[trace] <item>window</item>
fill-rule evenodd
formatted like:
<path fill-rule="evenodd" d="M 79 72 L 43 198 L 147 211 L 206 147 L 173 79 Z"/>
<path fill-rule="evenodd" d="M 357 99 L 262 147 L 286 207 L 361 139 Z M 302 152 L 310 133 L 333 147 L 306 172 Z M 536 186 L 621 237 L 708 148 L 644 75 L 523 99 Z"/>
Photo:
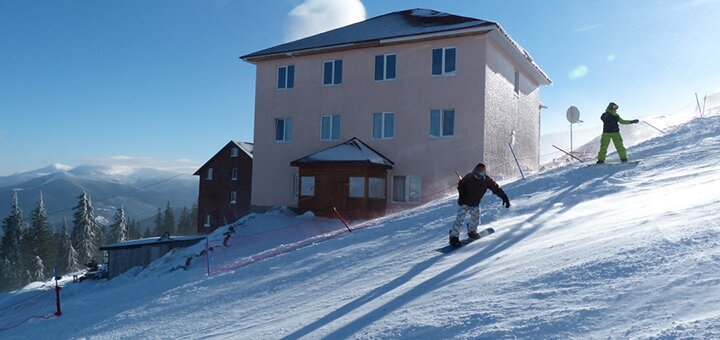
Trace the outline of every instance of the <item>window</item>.
<path fill-rule="evenodd" d="M 432 75 L 454 75 L 456 70 L 456 48 L 440 48 L 432 50 Z"/>
<path fill-rule="evenodd" d="M 349 197 L 354 198 L 365 198 L 365 177 L 349 177 Z"/>
<path fill-rule="evenodd" d="M 205 218 L 205 222 L 204 227 L 206 227 L 206 228 L 211 226 L 211 215 L 209 214 L 207 214 Z"/>
<path fill-rule="evenodd" d="M 438 110 L 431 110 L 430 125 L 430 135 L 433 137 L 446 137 L 454 135 L 454 121 L 455 113 L 454 109 L 448 109 L 442 110 L 436 109 Z"/>
<path fill-rule="evenodd" d="M 385 178 L 369 178 L 368 189 L 368 197 L 371 198 L 384 199 L 387 197 L 385 196 L 386 190 L 386 186 L 385 182 L 386 182 Z"/>
<path fill-rule="evenodd" d="M 212 180 L 213 178 L 213 168 L 211 167 L 210 169 L 209 167 L 206 175 L 206 180 Z"/>
<path fill-rule="evenodd" d="M 323 85 L 338 85 L 342 83 L 342 72 L 343 60 L 331 60 L 323 62 Z"/>
<path fill-rule="evenodd" d="M 287 65 L 278 67 L 278 71 L 277 88 L 280 89 L 290 89 L 294 88 L 294 65 Z"/>
<path fill-rule="evenodd" d="M 392 54 L 388 54 L 384 55 L 377 55 L 375 58 L 375 81 L 393 80 L 396 79 L 396 55 Z"/>
<path fill-rule="evenodd" d="M 517 94 L 519 94 L 520 90 L 520 74 L 518 70 L 515 70 L 514 77 L 514 92 Z"/>
<path fill-rule="evenodd" d="M 237 181 L 238 177 L 238 168 L 233 168 L 232 171 L 231 180 L 233 181 Z"/>
<path fill-rule="evenodd" d="M 232 148 L 231 151 L 231 155 L 229 156 L 234 157 L 238 157 L 239 155 L 239 149 L 237 148 Z"/>
<path fill-rule="evenodd" d="M 301 179 L 301 196 L 314 196 L 315 190 L 315 177 L 313 176 L 302 176 Z"/>
<path fill-rule="evenodd" d="M 321 117 L 321 140 L 325 141 L 334 140 L 338 140 L 340 133 L 340 115 L 325 115 Z"/>
<path fill-rule="evenodd" d="M 394 113 L 390 112 L 384 112 L 380 113 L 373 113 L 373 139 L 389 139 L 394 138 Z"/>
<path fill-rule="evenodd" d="M 279 118 L 281 119 L 276 119 L 275 124 L 275 141 L 283 142 L 287 142 L 291 141 L 292 137 L 292 118 Z"/>
<path fill-rule="evenodd" d="M 236 204 L 237 202 L 237 193 L 236 191 L 232 191 L 230 197 L 230 204 Z"/>
<path fill-rule="evenodd" d="M 417 176 L 393 176 L 393 202 L 419 202 L 421 199 L 421 177 Z"/>

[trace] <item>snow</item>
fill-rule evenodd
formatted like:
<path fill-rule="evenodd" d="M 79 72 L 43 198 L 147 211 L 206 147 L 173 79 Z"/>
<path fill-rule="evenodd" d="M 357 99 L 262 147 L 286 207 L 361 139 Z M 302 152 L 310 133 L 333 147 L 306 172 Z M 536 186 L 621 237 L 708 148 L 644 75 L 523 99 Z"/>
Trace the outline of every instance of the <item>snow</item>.
<path fill-rule="evenodd" d="M 168 270 L 200 247 L 170 252 L 143 270 L 138 268 L 109 281 L 64 282 L 63 317 L 31 321 L 0 334 L 3 339 L 52 338 L 220 338 L 225 339 L 350 338 L 720 338 L 720 201 L 719 192 L 720 115 L 698 119 L 629 149 L 630 154 L 644 161 L 637 165 L 606 167 L 582 167 L 571 163 L 503 186 L 514 206 L 504 209 L 497 198 L 489 195 L 483 202 L 482 225 L 496 229 L 495 234 L 442 257 L 434 249 L 447 245 L 447 231 L 455 216 L 455 197 L 438 200 L 412 210 L 356 226 L 357 230 L 208 277 L 199 260 L 189 270 Z M 250 229 L 237 228 L 247 236 L 265 230 L 260 220 L 298 223 L 299 218 L 278 210 L 272 214 L 256 215 Z M 26 291 L 0 295 L 0 308 L 33 292 Z M 293 233 L 291 229 L 274 228 L 263 241 Z M 219 237 L 223 229 L 210 236 Z"/>
<path fill-rule="evenodd" d="M 345 161 L 356 162 L 365 162 L 383 165 L 392 166 L 393 162 L 389 160 L 372 149 L 357 138 L 353 138 L 347 142 L 318 152 L 298 160 L 294 162 L 301 163 L 326 162 L 341 162 Z"/>

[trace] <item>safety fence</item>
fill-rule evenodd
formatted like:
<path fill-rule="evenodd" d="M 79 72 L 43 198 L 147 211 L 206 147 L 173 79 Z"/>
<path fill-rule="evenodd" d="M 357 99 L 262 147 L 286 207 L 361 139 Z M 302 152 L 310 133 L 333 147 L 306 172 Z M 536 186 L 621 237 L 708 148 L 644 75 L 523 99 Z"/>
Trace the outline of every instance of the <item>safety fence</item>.
<path fill-rule="evenodd" d="M 6 331 L 17 327 L 33 319 L 49 319 L 60 315 L 59 294 L 59 286 L 54 289 L 46 290 L 41 290 L 37 292 L 25 293 L 29 296 L 8 303 L 4 305 L 0 305 L 0 332 Z"/>

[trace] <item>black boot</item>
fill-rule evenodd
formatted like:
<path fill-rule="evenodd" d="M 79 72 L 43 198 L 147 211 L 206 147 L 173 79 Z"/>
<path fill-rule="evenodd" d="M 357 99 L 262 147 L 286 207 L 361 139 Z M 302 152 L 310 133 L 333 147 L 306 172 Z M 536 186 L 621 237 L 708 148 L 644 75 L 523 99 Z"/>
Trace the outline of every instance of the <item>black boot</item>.
<path fill-rule="evenodd" d="M 605 163 L 604 160 L 599 160 L 595 163 L 598 164 L 604 164 Z"/>
<path fill-rule="evenodd" d="M 470 239 L 474 239 L 476 240 L 480 238 L 481 237 L 479 233 L 476 231 L 468 231 L 468 236 Z"/>
<path fill-rule="evenodd" d="M 451 236 L 450 235 L 449 240 L 450 245 L 456 248 L 458 248 L 462 246 L 462 244 L 458 236 Z"/>
<path fill-rule="evenodd" d="M 628 161 L 628 159 L 621 159 L 622 164 L 623 163 L 627 163 Z"/>

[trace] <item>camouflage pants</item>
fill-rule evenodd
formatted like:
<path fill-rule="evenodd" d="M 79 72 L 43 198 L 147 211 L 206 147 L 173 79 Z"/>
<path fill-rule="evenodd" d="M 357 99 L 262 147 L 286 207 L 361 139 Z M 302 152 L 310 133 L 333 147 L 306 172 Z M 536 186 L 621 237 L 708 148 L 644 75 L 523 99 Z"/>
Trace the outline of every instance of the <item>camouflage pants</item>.
<path fill-rule="evenodd" d="M 471 231 L 476 231 L 480 223 L 480 207 L 472 207 L 464 205 L 460 205 L 458 209 L 457 216 L 456 220 L 449 232 L 450 236 L 459 236 L 462 226 L 465 221 L 466 217 L 469 212 L 470 215 L 470 221 L 467 227 L 469 233 Z"/>

